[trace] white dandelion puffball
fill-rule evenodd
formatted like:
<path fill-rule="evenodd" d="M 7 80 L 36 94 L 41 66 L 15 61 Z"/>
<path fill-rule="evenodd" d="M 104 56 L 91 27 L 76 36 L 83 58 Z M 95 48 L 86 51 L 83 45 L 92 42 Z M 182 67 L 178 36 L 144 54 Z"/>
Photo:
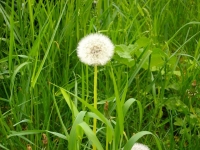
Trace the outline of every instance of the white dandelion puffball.
<path fill-rule="evenodd" d="M 112 57 L 114 53 L 114 46 L 110 39 L 106 36 L 102 34 L 98 33 L 93 33 L 95 34 L 90 34 L 81 39 L 79 43 L 78 44 L 77 50 L 77 54 L 81 62 L 82 62 L 89 65 L 105 65 Z"/>
<path fill-rule="evenodd" d="M 146 145 L 139 143 L 135 143 L 132 148 L 131 150 L 150 150 Z"/>

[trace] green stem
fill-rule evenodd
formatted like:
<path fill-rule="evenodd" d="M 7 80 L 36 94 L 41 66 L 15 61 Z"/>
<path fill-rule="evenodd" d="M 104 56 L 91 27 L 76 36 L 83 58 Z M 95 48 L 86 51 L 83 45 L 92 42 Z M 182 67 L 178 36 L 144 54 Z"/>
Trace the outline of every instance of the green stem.
<path fill-rule="evenodd" d="M 97 65 L 95 65 L 94 68 L 94 108 L 97 109 Z M 93 120 L 93 131 L 96 136 L 96 128 L 97 120 L 95 117 Z M 93 150 L 96 150 L 96 146 L 94 144 L 93 146 Z"/>

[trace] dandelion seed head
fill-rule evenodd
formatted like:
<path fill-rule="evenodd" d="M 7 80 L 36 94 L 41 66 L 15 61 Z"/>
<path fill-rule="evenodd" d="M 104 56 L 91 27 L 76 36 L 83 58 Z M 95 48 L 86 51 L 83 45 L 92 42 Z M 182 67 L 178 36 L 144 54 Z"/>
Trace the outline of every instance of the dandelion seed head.
<path fill-rule="evenodd" d="M 150 150 L 146 145 L 139 143 L 135 143 L 132 148 L 131 150 Z"/>
<path fill-rule="evenodd" d="M 98 33 L 94 33 L 96 34 L 90 34 L 83 38 L 82 38 L 78 44 L 77 50 L 77 54 L 81 62 L 82 62 L 89 65 L 105 65 L 112 57 L 114 53 L 114 46 L 110 39 L 106 36 L 102 34 Z"/>

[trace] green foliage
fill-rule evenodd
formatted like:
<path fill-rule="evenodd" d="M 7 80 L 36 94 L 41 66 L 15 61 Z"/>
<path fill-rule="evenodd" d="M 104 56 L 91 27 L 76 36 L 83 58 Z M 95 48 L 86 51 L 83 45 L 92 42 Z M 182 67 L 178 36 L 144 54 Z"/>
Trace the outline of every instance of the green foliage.
<path fill-rule="evenodd" d="M 90 0 L 73 0 L 69 1 L 63 0 L 56 1 L 40 0 L 16 1 L 5 0 L 0 2 L 0 135 L 0 149 L 11 150 L 32 148 L 33 149 L 67 149 L 71 150 L 86 149 L 91 149 L 93 144 L 99 149 L 113 150 L 120 149 L 129 150 L 136 141 L 147 145 L 152 149 L 178 149 L 182 150 L 199 149 L 200 133 L 200 94 L 200 57 L 199 53 L 200 43 L 200 17 L 199 13 L 200 5 L 198 0 L 164 0 L 160 1 L 154 0 L 145 1 L 119 0 L 98 1 Z M 115 53 L 111 62 L 105 66 L 98 68 L 98 109 L 93 108 L 93 68 L 80 63 L 76 55 L 77 42 L 84 36 L 95 31 L 108 35 L 115 45 Z M 95 117 L 97 121 L 97 134 L 92 133 L 92 121 Z"/>

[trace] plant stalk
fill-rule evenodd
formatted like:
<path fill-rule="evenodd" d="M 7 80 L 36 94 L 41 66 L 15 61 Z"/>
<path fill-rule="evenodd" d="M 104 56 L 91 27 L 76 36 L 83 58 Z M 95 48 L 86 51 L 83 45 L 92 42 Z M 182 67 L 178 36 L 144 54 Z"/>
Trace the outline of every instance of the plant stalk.
<path fill-rule="evenodd" d="M 94 68 L 94 104 L 93 104 L 95 109 L 97 109 L 97 65 L 95 65 Z M 96 128 L 97 120 L 95 117 L 93 120 L 93 131 L 96 136 Z M 96 150 L 96 146 L 94 144 L 93 146 L 93 150 Z"/>

